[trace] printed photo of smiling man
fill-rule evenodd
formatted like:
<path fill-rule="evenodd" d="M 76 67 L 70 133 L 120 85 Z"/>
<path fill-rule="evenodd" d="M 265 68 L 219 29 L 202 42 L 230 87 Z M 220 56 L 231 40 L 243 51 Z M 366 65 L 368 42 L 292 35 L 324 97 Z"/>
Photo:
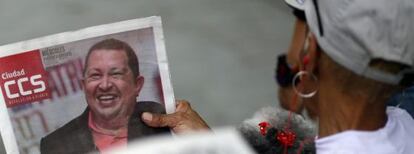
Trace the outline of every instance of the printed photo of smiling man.
<path fill-rule="evenodd" d="M 108 38 L 98 42 L 91 46 L 85 58 L 83 74 L 82 85 L 85 95 L 87 106 L 83 113 L 77 117 L 43 138 L 40 144 L 40 150 L 42 154 L 48 154 L 83 153 L 96 152 L 103 153 L 108 149 L 114 146 L 126 148 L 128 144 L 131 140 L 157 134 L 170 133 L 169 128 L 153 128 L 146 125 L 140 120 L 140 115 L 145 111 L 160 113 L 165 113 L 165 109 L 162 104 L 150 101 L 137 101 L 144 84 L 144 77 L 140 74 L 138 58 L 133 48 L 127 42 L 112 38 Z"/>

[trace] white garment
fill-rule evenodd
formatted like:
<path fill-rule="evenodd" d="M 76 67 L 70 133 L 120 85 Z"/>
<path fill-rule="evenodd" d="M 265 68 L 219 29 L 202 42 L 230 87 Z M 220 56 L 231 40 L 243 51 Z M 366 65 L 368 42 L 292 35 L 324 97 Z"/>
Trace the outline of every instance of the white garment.
<path fill-rule="evenodd" d="M 387 107 L 387 112 L 388 119 L 385 127 L 375 131 L 356 131 L 354 130 L 346 131 L 336 134 L 318 139 L 315 141 L 318 154 L 414 154 L 414 121 L 412 117 L 404 110 L 399 108 L 393 107 Z"/>

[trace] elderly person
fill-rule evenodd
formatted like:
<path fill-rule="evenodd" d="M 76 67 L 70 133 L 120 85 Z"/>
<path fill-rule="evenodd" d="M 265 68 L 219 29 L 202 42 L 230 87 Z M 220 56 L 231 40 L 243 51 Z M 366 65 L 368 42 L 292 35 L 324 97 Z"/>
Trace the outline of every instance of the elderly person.
<path fill-rule="evenodd" d="M 409 153 L 413 151 L 414 132 L 408 130 L 414 126 L 414 121 L 406 111 L 395 107 L 385 107 L 390 95 L 401 88 L 400 84 L 406 72 L 412 70 L 414 59 L 413 45 L 408 42 L 414 39 L 413 27 L 414 1 L 398 0 L 393 1 L 381 0 L 372 1 L 368 0 L 352 1 L 338 0 L 334 1 L 326 0 L 307 1 L 305 8 L 307 21 L 310 28 L 310 32 L 305 50 L 302 54 L 304 58 L 299 63 L 304 64 L 303 72 L 306 72 L 301 81 L 303 89 L 313 89 L 317 86 L 318 92 L 305 102 L 305 106 L 316 106 L 319 123 L 319 130 L 316 145 L 317 153 Z M 319 82 L 314 82 L 310 76 L 316 77 Z M 302 56 L 297 53 L 297 57 Z"/>
<path fill-rule="evenodd" d="M 288 60 L 299 66 L 300 72 L 296 75 L 295 88 L 298 95 L 304 98 L 304 104 L 305 108 L 315 113 L 318 119 L 318 135 L 315 142 L 317 153 L 411 153 L 414 149 L 414 130 L 414 120 L 406 111 L 395 107 L 386 107 L 386 103 L 391 94 L 401 89 L 401 84 L 407 72 L 413 71 L 414 61 L 414 30 L 414 0 L 360 0 L 356 1 L 342 0 L 307 0 L 305 6 L 305 11 L 309 32 L 302 52 L 289 53 Z M 163 115 L 144 113 L 142 117 L 146 123 L 152 126 L 168 126 L 179 132 L 194 130 L 206 129 L 204 122 L 198 123 L 202 119 L 185 103 L 179 103 L 176 114 L 168 115 Z"/>

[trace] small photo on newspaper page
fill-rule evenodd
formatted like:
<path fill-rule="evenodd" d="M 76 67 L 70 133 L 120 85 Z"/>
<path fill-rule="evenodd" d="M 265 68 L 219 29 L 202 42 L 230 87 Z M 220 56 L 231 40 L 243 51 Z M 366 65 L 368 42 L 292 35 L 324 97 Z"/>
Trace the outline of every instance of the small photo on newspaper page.
<path fill-rule="evenodd" d="M 150 17 L 91 27 L 75 31 L 67 32 L 3 46 L 0 47 L 0 76 L 1 91 L 0 108 L 0 131 L 6 152 L 12 154 L 64 154 L 101 153 L 113 148 L 126 148 L 130 142 L 156 135 L 171 135 L 169 128 L 152 128 L 143 123 L 141 116 L 142 112 L 163 113 L 172 113 L 175 109 L 175 104 L 165 47 L 161 21 L 159 16 Z"/>

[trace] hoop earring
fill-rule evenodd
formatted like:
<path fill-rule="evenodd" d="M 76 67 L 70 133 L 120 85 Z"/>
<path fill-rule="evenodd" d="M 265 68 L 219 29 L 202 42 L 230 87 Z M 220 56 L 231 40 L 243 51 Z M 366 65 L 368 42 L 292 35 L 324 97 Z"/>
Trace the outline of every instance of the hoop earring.
<path fill-rule="evenodd" d="M 292 86 L 296 94 L 303 98 L 310 98 L 314 96 L 317 92 L 318 90 L 316 86 L 315 87 L 314 89 L 309 92 L 302 92 L 295 86 L 297 85 L 302 86 L 301 80 L 304 76 L 309 75 L 312 81 L 313 82 L 317 83 L 318 81 L 317 77 L 312 73 L 310 73 L 306 71 L 298 71 L 300 72 L 296 73 L 292 81 Z"/>

